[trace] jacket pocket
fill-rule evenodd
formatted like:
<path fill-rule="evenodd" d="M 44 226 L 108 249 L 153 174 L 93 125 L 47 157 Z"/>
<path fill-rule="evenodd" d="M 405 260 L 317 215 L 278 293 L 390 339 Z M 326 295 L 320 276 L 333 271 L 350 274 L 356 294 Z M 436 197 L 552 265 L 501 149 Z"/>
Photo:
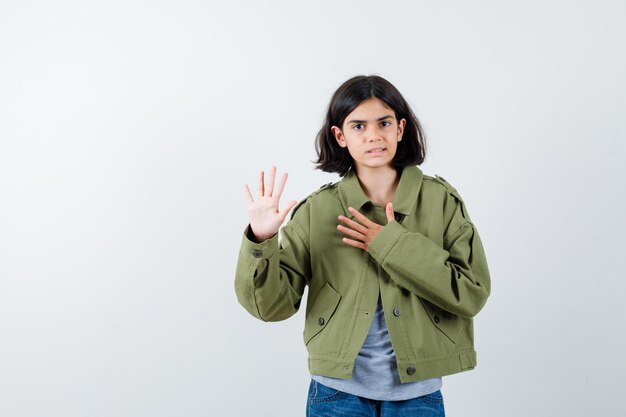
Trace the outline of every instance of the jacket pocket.
<path fill-rule="evenodd" d="M 336 310 L 342 296 L 334 290 L 328 283 L 326 283 L 319 292 L 312 307 L 309 312 L 305 320 L 304 339 L 305 345 L 308 345 L 309 341 L 326 327 L 330 321 Z"/>
<path fill-rule="evenodd" d="M 438 328 L 451 342 L 456 343 L 457 337 L 461 328 L 462 324 L 459 317 L 419 297 L 421 302 L 434 326 Z"/>

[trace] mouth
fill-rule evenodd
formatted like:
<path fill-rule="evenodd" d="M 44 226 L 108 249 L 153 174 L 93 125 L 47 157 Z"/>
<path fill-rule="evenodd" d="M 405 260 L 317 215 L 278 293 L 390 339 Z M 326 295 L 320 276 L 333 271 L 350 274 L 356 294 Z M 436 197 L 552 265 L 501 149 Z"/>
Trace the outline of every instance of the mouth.
<path fill-rule="evenodd" d="M 378 147 L 369 150 L 365 152 L 369 154 L 374 154 L 374 155 L 383 153 L 386 149 L 385 147 Z"/>

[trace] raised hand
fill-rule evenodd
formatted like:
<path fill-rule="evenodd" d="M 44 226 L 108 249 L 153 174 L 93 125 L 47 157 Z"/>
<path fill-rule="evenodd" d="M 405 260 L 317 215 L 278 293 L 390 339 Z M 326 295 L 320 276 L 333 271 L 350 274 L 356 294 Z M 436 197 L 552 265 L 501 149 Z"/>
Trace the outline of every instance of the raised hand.
<path fill-rule="evenodd" d="M 380 231 L 384 227 L 370 220 L 357 210 L 349 206 L 348 211 L 355 216 L 358 222 L 350 219 L 342 215 L 338 216 L 338 220 L 342 221 L 346 225 L 337 225 L 337 229 L 353 239 L 343 236 L 342 241 L 347 244 L 354 247 L 369 251 L 369 244 Z M 392 203 L 390 202 L 385 206 L 385 211 L 388 223 L 395 220 Z"/>
<path fill-rule="evenodd" d="M 288 175 L 286 172 L 282 174 L 275 190 L 274 189 L 276 173 L 276 167 L 272 166 L 266 185 L 264 171 L 259 171 L 258 184 L 258 199 L 254 200 L 247 184 L 244 187 L 244 193 L 248 202 L 248 210 L 251 229 L 256 239 L 259 243 L 272 237 L 276 234 L 281 226 L 290 210 L 298 203 L 294 200 L 290 201 L 282 210 L 279 210 L 279 201 L 283 191 Z"/>

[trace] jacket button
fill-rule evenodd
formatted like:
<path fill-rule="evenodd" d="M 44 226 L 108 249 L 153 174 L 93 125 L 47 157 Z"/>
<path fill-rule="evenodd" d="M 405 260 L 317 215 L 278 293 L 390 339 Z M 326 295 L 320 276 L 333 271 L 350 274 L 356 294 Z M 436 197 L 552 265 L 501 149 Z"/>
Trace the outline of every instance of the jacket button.
<path fill-rule="evenodd" d="M 434 318 L 433 317 L 435 323 L 438 324 L 439 324 L 440 320 L 439 316 L 435 315 Z"/>
<path fill-rule="evenodd" d="M 399 308 L 395 308 L 393 311 L 393 315 L 397 317 L 399 317 L 401 313 L 400 309 Z"/>
<path fill-rule="evenodd" d="M 252 255 L 257 258 L 260 258 L 262 255 L 262 251 L 258 249 L 254 249 L 252 252 Z"/>
<path fill-rule="evenodd" d="M 324 318 L 320 317 L 318 320 L 319 325 L 322 326 L 323 326 L 325 322 Z"/>
<path fill-rule="evenodd" d="M 407 368 L 407 374 L 410 375 L 411 375 L 415 374 L 416 370 L 414 367 L 411 367 Z"/>

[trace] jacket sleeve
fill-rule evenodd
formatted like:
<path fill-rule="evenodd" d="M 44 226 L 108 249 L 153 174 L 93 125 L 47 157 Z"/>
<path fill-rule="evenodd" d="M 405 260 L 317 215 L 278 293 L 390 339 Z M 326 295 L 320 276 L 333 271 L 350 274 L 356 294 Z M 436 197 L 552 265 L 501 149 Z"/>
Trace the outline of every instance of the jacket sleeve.
<path fill-rule="evenodd" d="M 421 233 L 408 231 L 396 221 L 389 222 L 369 244 L 369 253 L 383 268 L 394 282 L 412 293 L 429 301 L 443 309 L 459 316 L 468 317 L 475 316 L 483 307 L 490 293 L 490 276 L 484 251 L 477 229 L 466 214 L 461 200 L 455 210 L 454 217 L 450 224 L 455 226 L 447 231 L 442 247 Z"/>
<path fill-rule="evenodd" d="M 309 246 L 304 232 L 296 225 L 292 219 L 281 230 L 281 239 L 279 244 L 278 234 L 260 244 L 251 240 L 252 234 L 249 224 L 245 229 L 241 244 L 235 277 L 235 290 L 239 303 L 253 316 L 264 321 L 278 321 L 286 319 L 293 315 L 298 311 L 305 286 L 310 275 L 310 269 Z"/>

